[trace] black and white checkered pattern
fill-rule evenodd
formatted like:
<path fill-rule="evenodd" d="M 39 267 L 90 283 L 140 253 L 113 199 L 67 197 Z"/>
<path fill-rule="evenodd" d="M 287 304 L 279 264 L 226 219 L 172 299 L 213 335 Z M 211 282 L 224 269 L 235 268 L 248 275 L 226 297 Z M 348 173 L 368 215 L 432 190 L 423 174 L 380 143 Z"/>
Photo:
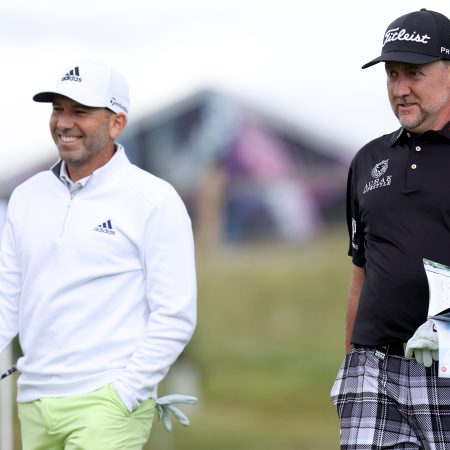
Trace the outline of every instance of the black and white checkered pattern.
<path fill-rule="evenodd" d="M 337 410 L 341 428 L 341 449 L 350 450 L 369 450 L 392 449 L 417 450 L 450 450 L 450 379 L 437 378 L 437 363 L 428 369 L 414 361 L 410 361 L 398 356 L 388 356 L 383 360 L 376 357 L 374 350 L 358 349 L 350 350 L 340 369 L 331 392 L 331 399 Z"/>

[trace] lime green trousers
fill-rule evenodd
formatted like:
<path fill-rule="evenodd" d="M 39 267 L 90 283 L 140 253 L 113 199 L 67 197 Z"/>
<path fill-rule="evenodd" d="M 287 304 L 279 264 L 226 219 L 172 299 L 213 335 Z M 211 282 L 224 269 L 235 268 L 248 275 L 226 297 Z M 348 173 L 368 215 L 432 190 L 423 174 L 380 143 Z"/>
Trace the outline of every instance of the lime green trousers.
<path fill-rule="evenodd" d="M 142 402 L 136 410 L 130 413 L 117 394 L 112 384 L 90 393 L 62 398 L 45 398 L 27 403 L 18 403 L 18 410 L 21 427 L 22 450 L 141 450 L 149 438 L 156 409 L 156 403 L 153 398 Z"/>

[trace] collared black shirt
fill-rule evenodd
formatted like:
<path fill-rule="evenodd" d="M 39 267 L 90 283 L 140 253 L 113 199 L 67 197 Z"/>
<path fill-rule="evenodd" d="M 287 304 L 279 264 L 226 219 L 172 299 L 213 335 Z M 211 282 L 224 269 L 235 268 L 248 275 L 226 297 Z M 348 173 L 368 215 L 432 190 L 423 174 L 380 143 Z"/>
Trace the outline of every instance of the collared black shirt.
<path fill-rule="evenodd" d="M 379 345 L 407 341 L 427 317 L 429 291 L 422 258 L 450 265 L 450 121 L 440 132 L 429 131 L 417 136 L 401 128 L 394 133 L 380 137 L 364 146 L 354 157 L 349 172 L 347 192 L 347 220 L 350 237 L 349 255 L 357 266 L 364 267 L 365 280 L 359 302 L 351 343 L 363 345 Z"/>

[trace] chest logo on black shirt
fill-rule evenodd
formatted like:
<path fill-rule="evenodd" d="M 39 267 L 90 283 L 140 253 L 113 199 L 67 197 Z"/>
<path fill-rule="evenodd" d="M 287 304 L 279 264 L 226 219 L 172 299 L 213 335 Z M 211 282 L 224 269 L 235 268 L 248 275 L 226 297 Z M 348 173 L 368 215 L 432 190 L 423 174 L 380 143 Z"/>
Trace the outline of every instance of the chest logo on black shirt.
<path fill-rule="evenodd" d="M 371 172 L 372 177 L 374 178 L 378 178 L 380 177 L 387 171 L 389 159 L 388 159 L 380 162 L 375 165 Z"/>
<path fill-rule="evenodd" d="M 389 159 L 387 159 L 375 164 L 371 172 L 371 175 L 373 179 L 366 183 L 363 192 L 364 195 L 369 191 L 383 187 L 390 186 L 392 179 L 392 175 L 388 175 L 384 176 L 388 168 L 389 164 Z"/>

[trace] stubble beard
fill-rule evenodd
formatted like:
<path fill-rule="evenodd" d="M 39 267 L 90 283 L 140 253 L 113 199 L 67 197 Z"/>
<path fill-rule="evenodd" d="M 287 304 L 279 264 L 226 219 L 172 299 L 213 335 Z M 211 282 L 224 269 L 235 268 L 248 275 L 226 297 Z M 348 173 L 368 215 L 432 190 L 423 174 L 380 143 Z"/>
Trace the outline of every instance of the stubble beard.
<path fill-rule="evenodd" d="M 61 142 L 56 142 L 58 149 L 60 158 L 73 167 L 79 167 L 87 163 L 105 148 L 106 148 L 109 142 L 107 135 L 107 122 L 105 122 L 95 135 L 88 137 L 90 138 L 83 137 L 80 141 L 78 149 L 67 151 Z"/>
<path fill-rule="evenodd" d="M 414 116 L 407 115 L 403 115 L 399 114 L 398 109 L 398 105 L 393 106 L 394 112 L 400 123 L 404 128 L 409 130 L 413 130 L 419 127 L 431 116 L 439 112 L 450 100 L 450 95 L 448 90 L 444 90 L 441 94 L 432 104 L 424 106 L 418 100 L 417 103 L 419 110 Z"/>

